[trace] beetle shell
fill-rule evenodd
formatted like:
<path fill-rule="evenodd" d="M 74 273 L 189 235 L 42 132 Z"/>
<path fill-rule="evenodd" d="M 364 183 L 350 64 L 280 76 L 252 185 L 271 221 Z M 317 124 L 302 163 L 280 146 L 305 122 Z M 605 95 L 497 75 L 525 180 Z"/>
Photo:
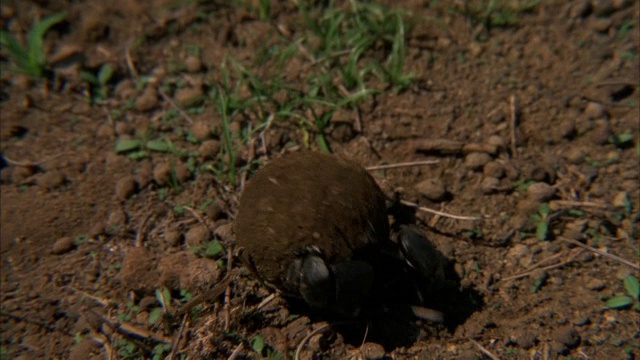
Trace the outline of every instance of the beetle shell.
<path fill-rule="evenodd" d="M 328 264 L 349 260 L 357 250 L 389 240 L 389 228 L 384 195 L 375 181 L 366 170 L 354 162 L 331 155 L 306 151 L 289 154 L 273 161 L 257 172 L 246 185 L 242 194 L 235 224 L 235 232 L 238 245 L 244 248 L 245 253 L 263 278 L 287 293 L 298 296 L 299 289 L 285 281 L 287 267 L 301 254 L 309 248 L 318 249 Z"/>

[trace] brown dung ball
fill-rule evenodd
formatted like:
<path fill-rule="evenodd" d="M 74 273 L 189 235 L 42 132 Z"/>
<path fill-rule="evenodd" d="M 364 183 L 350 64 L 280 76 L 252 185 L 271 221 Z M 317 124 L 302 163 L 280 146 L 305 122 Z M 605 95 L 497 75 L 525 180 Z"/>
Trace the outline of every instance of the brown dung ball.
<path fill-rule="evenodd" d="M 328 263 L 333 263 L 349 260 L 354 252 L 370 245 L 387 241 L 389 237 L 389 228 L 384 194 L 366 170 L 354 162 L 331 155 L 311 152 L 298 152 L 276 159 L 257 172 L 246 186 L 241 196 L 238 214 L 235 224 L 235 232 L 238 245 L 244 248 L 245 253 L 263 278 L 283 291 L 295 294 L 297 289 L 289 288 L 284 280 L 286 267 L 307 248 L 315 247 L 322 253 Z"/>

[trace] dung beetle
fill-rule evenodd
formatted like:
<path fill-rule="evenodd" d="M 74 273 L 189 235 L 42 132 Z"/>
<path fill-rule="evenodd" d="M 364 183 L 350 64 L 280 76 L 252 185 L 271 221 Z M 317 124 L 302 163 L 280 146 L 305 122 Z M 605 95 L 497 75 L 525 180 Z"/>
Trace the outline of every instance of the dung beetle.
<path fill-rule="evenodd" d="M 243 249 L 243 255 L 249 266 L 261 279 L 289 296 L 302 299 L 312 308 L 346 316 L 357 316 L 365 300 L 370 297 L 380 278 L 384 263 L 400 262 L 426 280 L 438 276 L 440 266 L 435 247 L 426 240 L 415 224 L 401 226 L 395 241 L 391 239 L 386 197 L 371 175 L 357 163 L 332 155 L 303 151 L 289 154 L 274 160 L 258 171 L 247 183 L 242 193 L 234 227 L 237 244 Z"/>

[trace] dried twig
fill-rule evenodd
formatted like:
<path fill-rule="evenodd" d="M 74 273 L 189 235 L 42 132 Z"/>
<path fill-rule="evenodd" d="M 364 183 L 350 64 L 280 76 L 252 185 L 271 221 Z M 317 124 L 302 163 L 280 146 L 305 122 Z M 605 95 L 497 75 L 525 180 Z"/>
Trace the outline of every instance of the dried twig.
<path fill-rule="evenodd" d="M 184 111 L 167 95 L 165 91 L 160 88 L 159 87 L 158 92 L 163 98 L 166 101 L 176 110 L 177 110 L 180 115 L 190 124 L 193 124 L 194 122 L 188 114 Z"/>
<path fill-rule="evenodd" d="M 147 222 L 151 216 L 147 215 L 142 221 L 136 235 L 135 243 L 135 247 L 142 247 L 145 236 L 145 233 L 144 233 Z"/>
<path fill-rule="evenodd" d="M 131 74 L 134 78 L 138 78 L 139 75 L 132 58 L 131 55 L 130 51 L 130 47 L 127 47 L 125 55 L 126 62 L 129 70 Z"/>
<path fill-rule="evenodd" d="M 187 314 L 184 314 L 178 334 L 177 334 L 172 343 L 171 354 L 170 352 L 169 360 L 173 360 L 175 356 L 175 354 L 179 345 L 180 339 L 181 339 L 184 332 L 187 316 Z"/>
<path fill-rule="evenodd" d="M 238 356 L 240 352 L 243 348 L 243 343 L 239 343 L 229 357 L 228 360 L 235 360 Z"/>
<path fill-rule="evenodd" d="M 326 324 L 319 327 L 311 332 L 301 341 L 296 350 L 294 358 L 295 360 L 299 360 L 303 348 L 306 344 L 311 338 L 312 337 L 318 333 L 323 332 L 330 328 L 331 326 L 330 324 Z"/>
<path fill-rule="evenodd" d="M 50 156 L 42 160 L 36 162 L 27 160 L 26 161 L 22 161 L 14 160 L 8 157 L 4 154 L 2 156 L 5 160 L 8 163 L 15 166 L 27 167 L 38 166 L 42 164 L 50 161 L 60 157 L 66 154 L 66 152 L 63 152 L 58 154 Z"/>
<path fill-rule="evenodd" d="M 477 217 L 463 216 L 451 214 L 424 207 L 422 207 L 415 203 L 404 200 L 399 201 L 404 205 L 409 206 L 417 209 L 418 210 L 445 217 L 460 220 L 470 220 L 474 221 L 479 220 L 482 218 Z"/>
<path fill-rule="evenodd" d="M 576 201 L 566 200 L 552 200 L 549 205 L 553 208 L 554 206 L 563 207 L 561 206 L 570 207 L 590 207 L 601 208 L 605 209 L 610 207 L 609 206 L 605 204 L 593 202 Z"/>
<path fill-rule="evenodd" d="M 640 265 L 632 263 L 632 262 L 620 257 L 592 247 L 575 240 L 563 237 L 559 238 L 564 241 L 581 247 L 595 253 L 609 258 L 624 264 L 633 268 L 640 271 Z"/>
<path fill-rule="evenodd" d="M 424 160 L 426 161 L 421 161 L 407 162 L 391 164 L 370 166 L 365 168 L 368 171 L 382 170 L 409 167 L 427 165 L 435 164 L 441 162 L 438 160 Z"/>
<path fill-rule="evenodd" d="M 264 307 L 274 299 L 275 299 L 276 295 L 277 294 L 273 293 L 271 294 L 261 301 L 261 303 L 256 306 L 255 309 L 258 310 L 262 309 Z"/>
<path fill-rule="evenodd" d="M 216 298 L 224 293 L 227 287 L 231 281 L 236 275 L 239 272 L 235 270 L 229 273 L 217 284 L 212 288 L 203 293 L 195 296 L 188 302 L 176 311 L 176 316 L 181 316 L 187 313 L 194 307 L 210 299 Z"/>
<path fill-rule="evenodd" d="M 515 158 L 517 157 L 516 148 L 516 135 L 517 113 L 517 107 L 515 95 L 512 95 L 510 98 L 510 142 L 512 157 Z"/>
<path fill-rule="evenodd" d="M 570 253 L 566 260 L 559 263 L 539 268 L 546 271 L 554 269 L 568 264 L 574 261 L 575 257 L 583 251 L 581 250 Z M 522 273 L 500 279 L 500 281 L 504 281 L 513 280 L 529 276 L 537 267 L 530 267 L 528 270 Z M 547 261 L 550 259 L 546 259 L 543 261 Z"/>
<path fill-rule="evenodd" d="M 231 288 L 230 286 L 231 282 L 228 282 L 225 291 L 225 301 L 224 305 L 225 315 L 225 330 L 229 332 L 230 320 L 230 300 Z M 227 274 L 231 273 L 233 256 L 232 246 L 229 246 L 227 254 Z"/>
<path fill-rule="evenodd" d="M 491 352 L 473 339 L 468 339 L 478 347 L 480 351 L 491 359 L 494 360 L 499 360 L 499 357 L 498 357 Z"/>

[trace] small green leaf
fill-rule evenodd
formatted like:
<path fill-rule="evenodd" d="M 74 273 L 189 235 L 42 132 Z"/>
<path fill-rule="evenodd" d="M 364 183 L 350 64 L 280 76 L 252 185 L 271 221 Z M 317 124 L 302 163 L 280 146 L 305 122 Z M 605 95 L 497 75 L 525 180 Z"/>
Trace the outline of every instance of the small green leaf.
<path fill-rule="evenodd" d="M 638 300 L 640 300 L 640 283 L 638 279 L 634 276 L 633 275 L 629 275 L 623 279 L 623 283 L 626 290 L 629 295 L 634 298 Z"/>
<path fill-rule="evenodd" d="M 536 237 L 540 240 L 546 240 L 548 235 L 548 224 L 546 221 L 542 221 L 538 223 L 536 231 Z"/>
<path fill-rule="evenodd" d="M 626 307 L 632 304 L 634 300 L 630 297 L 625 295 L 620 295 L 622 296 L 616 296 L 607 300 L 606 303 L 609 308 L 619 309 L 622 308 Z"/>
<path fill-rule="evenodd" d="M 100 85 L 105 85 L 108 83 L 112 76 L 114 72 L 114 68 L 112 66 L 108 64 L 104 64 L 100 69 L 97 76 L 97 80 Z"/>
<path fill-rule="evenodd" d="M 219 241 L 215 240 L 211 240 L 208 244 L 205 250 L 205 256 L 210 258 L 214 257 L 220 253 L 223 249 L 223 248 Z"/>
<path fill-rule="evenodd" d="M 137 139 L 125 139 L 123 140 L 118 140 L 116 143 L 115 148 L 115 152 L 118 153 L 123 153 L 135 150 L 137 150 L 141 147 L 142 143 L 141 140 Z"/>
<path fill-rule="evenodd" d="M 163 313 L 163 312 L 162 308 L 158 307 L 152 310 L 149 315 L 149 319 L 148 320 L 150 325 L 152 325 L 156 324 L 161 317 Z"/>
<path fill-rule="evenodd" d="M 170 152 L 171 148 L 171 147 L 168 142 L 162 139 L 154 139 L 156 140 L 151 140 L 146 143 L 147 150 L 148 149 L 153 151 L 162 152 Z"/>
<path fill-rule="evenodd" d="M 261 353 L 264 348 L 264 344 L 265 345 L 263 337 L 259 335 L 255 335 L 252 339 L 251 341 L 251 345 L 253 350 L 258 353 Z"/>
<path fill-rule="evenodd" d="M 87 71 L 81 71 L 79 74 L 80 79 L 81 79 L 93 85 L 98 85 L 98 80 L 95 75 Z"/>

